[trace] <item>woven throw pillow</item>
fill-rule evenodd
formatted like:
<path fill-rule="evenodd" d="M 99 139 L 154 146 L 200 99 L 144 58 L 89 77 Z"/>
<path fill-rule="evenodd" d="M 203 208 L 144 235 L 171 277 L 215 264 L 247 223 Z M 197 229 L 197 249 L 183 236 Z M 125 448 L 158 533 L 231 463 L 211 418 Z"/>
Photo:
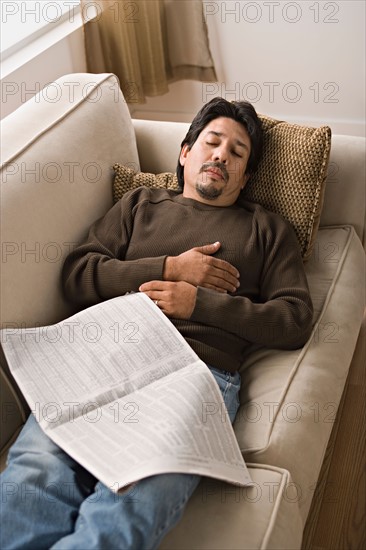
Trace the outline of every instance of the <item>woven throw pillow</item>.
<path fill-rule="evenodd" d="M 126 166 L 117 163 L 112 166 L 115 173 L 113 188 L 113 200 L 116 202 L 121 199 L 124 194 L 128 191 L 143 186 L 170 189 L 177 189 L 179 188 L 176 174 L 170 173 L 162 173 L 157 175 L 149 173 L 143 173 L 141 172 L 137 173 L 132 169 Z"/>
<path fill-rule="evenodd" d="M 312 128 L 291 124 L 260 115 L 264 132 L 264 147 L 263 156 L 257 171 L 250 179 L 241 195 L 243 199 L 258 203 L 267 209 L 280 215 L 289 221 L 293 227 L 299 242 L 302 256 L 305 261 L 310 257 L 317 233 L 324 196 L 331 141 L 331 131 L 329 127 Z M 151 187 L 178 189 L 178 182 L 175 174 L 169 173 L 155 174 L 137 173 L 124 165 L 116 164 L 113 166 L 115 173 L 113 192 L 115 202 L 119 200 L 125 192 L 143 185 Z"/>
<path fill-rule="evenodd" d="M 325 190 L 325 182 L 331 145 L 331 131 L 329 127 L 325 126 L 314 128 L 291 124 L 261 115 L 264 133 L 264 141 L 263 156 L 257 171 L 249 180 L 243 192 L 243 198 L 260 204 L 269 210 L 281 215 L 290 222 L 294 229 L 298 239 L 304 261 L 310 257 L 314 244 L 319 225 Z"/>

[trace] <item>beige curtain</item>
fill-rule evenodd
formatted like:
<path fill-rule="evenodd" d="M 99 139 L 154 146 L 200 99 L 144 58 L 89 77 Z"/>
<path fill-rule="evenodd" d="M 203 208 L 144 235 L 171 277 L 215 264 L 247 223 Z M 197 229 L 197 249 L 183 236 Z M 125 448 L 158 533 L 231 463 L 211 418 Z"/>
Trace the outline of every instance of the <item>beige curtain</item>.
<path fill-rule="evenodd" d="M 146 96 L 156 96 L 168 93 L 168 84 L 177 80 L 188 79 L 204 82 L 217 82 L 217 77 L 209 46 L 206 23 L 204 19 L 202 0 L 99 0 L 95 1 L 81 0 L 82 12 L 84 22 L 85 44 L 88 71 L 93 73 L 112 72 L 118 76 L 127 103 L 146 103 Z"/>

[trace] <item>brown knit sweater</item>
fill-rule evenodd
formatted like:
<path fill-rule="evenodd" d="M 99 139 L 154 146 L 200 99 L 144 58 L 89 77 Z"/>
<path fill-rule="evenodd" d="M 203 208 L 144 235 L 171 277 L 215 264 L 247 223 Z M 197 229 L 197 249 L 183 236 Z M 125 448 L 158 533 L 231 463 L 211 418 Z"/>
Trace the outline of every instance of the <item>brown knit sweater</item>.
<path fill-rule="evenodd" d="M 238 369 L 250 347 L 254 345 L 286 349 L 299 348 L 309 337 L 312 319 L 312 305 L 297 241 L 292 229 L 281 217 L 267 211 L 258 205 L 246 202 L 228 207 L 217 207 L 186 198 L 176 191 L 141 187 L 127 193 L 106 215 L 92 226 L 86 240 L 67 257 L 63 271 L 63 282 L 67 298 L 80 306 L 85 307 L 138 289 L 143 282 L 162 279 L 165 256 L 175 256 L 194 247 L 221 241 L 221 247 L 216 255 L 234 265 L 240 273 L 240 286 L 235 293 L 221 293 L 198 286 L 195 308 L 189 320 L 171 320 L 201 359 L 208 364 L 233 372 Z"/>

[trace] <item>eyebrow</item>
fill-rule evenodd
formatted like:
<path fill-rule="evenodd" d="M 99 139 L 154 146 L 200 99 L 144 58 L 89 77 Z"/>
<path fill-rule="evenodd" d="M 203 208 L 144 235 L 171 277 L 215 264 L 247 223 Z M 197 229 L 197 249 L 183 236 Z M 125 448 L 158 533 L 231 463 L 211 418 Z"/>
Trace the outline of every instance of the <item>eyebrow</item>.
<path fill-rule="evenodd" d="M 206 133 L 208 134 L 213 134 L 218 137 L 221 137 L 225 135 L 224 133 L 211 130 Z M 249 147 L 244 143 L 237 139 L 235 141 L 237 145 L 238 145 L 248 150 L 249 150 Z"/>

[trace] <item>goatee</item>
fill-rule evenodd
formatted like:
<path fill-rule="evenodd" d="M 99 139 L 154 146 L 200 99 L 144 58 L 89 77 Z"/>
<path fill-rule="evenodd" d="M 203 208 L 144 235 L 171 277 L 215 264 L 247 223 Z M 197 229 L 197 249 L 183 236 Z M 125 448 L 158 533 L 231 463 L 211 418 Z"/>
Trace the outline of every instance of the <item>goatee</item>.
<path fill-rule="evenodd" d="M 216 188 L 214 184 L 205 185 L 199 182 L 197 183 L 196 184 L 196 190 L 199 195 L 203 198 L 207 200 L 213 200 L 222 195 L 223 188 Z"/>

